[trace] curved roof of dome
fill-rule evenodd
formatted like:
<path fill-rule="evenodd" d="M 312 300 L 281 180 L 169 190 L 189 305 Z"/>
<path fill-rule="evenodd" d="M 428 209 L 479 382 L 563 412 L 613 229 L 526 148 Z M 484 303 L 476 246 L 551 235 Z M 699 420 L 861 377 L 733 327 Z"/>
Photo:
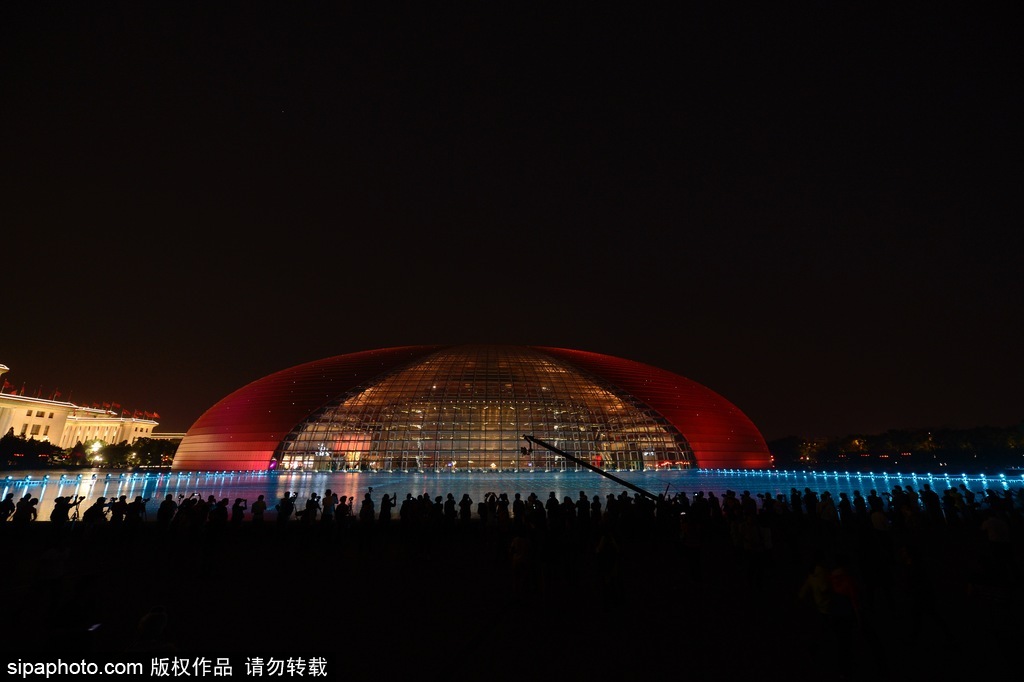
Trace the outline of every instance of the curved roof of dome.
<path fill-rule="evenodd" d="M 526 399 L 529 387 L 515 390 L 512 385 L 539 381 L 538 377 L 569 375 L 573 395 L 561 398 L 576 409 L 589 410 L 595 393 L 614 410 L 628 410 L 635 420 L 648 420 L 641 430 L 662 432 L 663 441 L 678 444 L 680 464 L 705 468 L 769 468 L 771 459 L 762 435 L 746 415 L 721 395 L 685 377 L 642 363 L 587 351 L 535 346 L 402 346 L 340 355 L 284 369 L 242 387 L 216 403 L 192 425 L 176 452 L 174 470 L 266 470 L 275 464 L 295 438 L 327 420 L 337 420 L 375 388 L 432 364 L 433 371 L 462 373 L 437 359 L 472 363 L 478 373 L 483 366 L 497 377 L 491 364 L 511 358 L 520 363 L 520 369 L 503 373 L 504 393 L 495 381 L 477 380 L 466 402 L 506 406 L 537 404 L 533 397 Z M 414 400 L 421 407 L 436 399 L 429 395 L 411 395 L 413 389 L 406 387 L 400 392 L 403 404 Z M 565 409 L 562 403 L 543 403 L 549 415 Z M 475 380 L 461 375 L 450 380 L 464 387 Z M 558 432 L 532 433 L 537 439 L 550 440 Z M 534 420 L 530 428 L 543 428 L 548 422 Z M 507 440 L 496 447 L 510 447 Z M 607 425 L 605 416 L 595 417 Z M 510 399 L 512 390 L 521 391 Z M 437 373 L 430 380 L 437 383 Z"/>

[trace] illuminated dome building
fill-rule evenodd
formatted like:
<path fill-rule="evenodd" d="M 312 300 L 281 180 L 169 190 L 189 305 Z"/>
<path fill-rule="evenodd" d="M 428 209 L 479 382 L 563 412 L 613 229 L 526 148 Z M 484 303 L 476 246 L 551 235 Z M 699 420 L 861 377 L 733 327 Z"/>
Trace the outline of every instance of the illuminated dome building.
<path fill-rule="evenodd" d="M 507 471 L 579 469 L 573 457 L 610 471 L 661 468 L 768 468 L 771 459 L 762 434 L 737 407 L 710 389 L 682 376 L 626 359 L 584 351 L 536 346 L 465 345 L 396 347 L 335 356 L 282 370 L 242 387 L 215 404 L 192 425 L 179 446 L 172 468 L 183 471 L 259 470 L 348 471 L 353 470 L 420 471 Z M 572 456 L 568 459 L 523 439 L 526 434 Z"/>

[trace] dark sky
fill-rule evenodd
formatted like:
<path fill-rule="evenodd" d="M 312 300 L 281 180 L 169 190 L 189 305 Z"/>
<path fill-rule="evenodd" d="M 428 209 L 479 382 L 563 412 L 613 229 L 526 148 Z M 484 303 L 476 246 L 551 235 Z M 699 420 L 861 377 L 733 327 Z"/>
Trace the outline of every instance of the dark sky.
<path fill-rule="evenodd" d="M 561 346 L 611 354 L 652 364 L 696 380 L 732 400 L 770 439 L 926 427 L 1008 426 L 1024 419 L 1020 210 L 1020 59 L 1011 17 L 973 3 L 904 3 L 877 11 L 842 3 L 708 9 L 694 3 L 440 3 L 85 3 L 11 2 L 0 8 L 3 264 L 6 294 L 0 352 L 12 383 L 84 403 L 109 401 L 160 413 L 163 431 L 184 431 L 216 400 L 266 374 L 311 360 L 394 345 L 488 342 Z"/>

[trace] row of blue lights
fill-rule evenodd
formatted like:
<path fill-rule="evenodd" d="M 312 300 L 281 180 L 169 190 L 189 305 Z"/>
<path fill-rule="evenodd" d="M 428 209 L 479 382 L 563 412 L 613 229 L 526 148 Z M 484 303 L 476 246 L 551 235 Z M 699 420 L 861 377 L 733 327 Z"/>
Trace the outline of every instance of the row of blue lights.
<path fill-rule="evenodd" d="M 194 474 L 198 477 L 245 475 L 265 475 L 269 472 L 253 470 L 251 471 L 220 471 L 198 472 L 159 473 L 155 474 L 151 473 L 137 474 L 139 473 L 112 475 L 114 474 L 105 474 L 104 480 L 116 479 L 121 480 L 135 480 L 147 478 L 191 478 Z M 50 481 L 52 477 L 48 474 L 36 479 L 31 474 L 17 480 L 24 481 Z M 81 480 L 85 477 L 81 474 L 71 477 L 62 473 L 58 481 Z M 92 474 L 86 480 L 96 480 L 100 477 L 96 474 Z M 9 475 L 4 480 L 11 483 L 15 478 Z"/>
<path fill-rule="evenodd" d="M 963 473 L 958 476 L 951 476 L 948 472 L 940 475 L 930 473 L 921 475 L 914 473 L 907 474 L 883 472 L 832 472 L 773 470 L 725 469 L 697 469 L 696 471 L 707 474 L 751 476 L 752 477 L 784 477 L 841 478 L 889 478 L 910 479 L 926 478 L 930 481 L 937 478 L 947 480 L 955 478 L 970 479 L 969 474 Z M 288 471 L 269 472 L 265 470 L 225 470 L 223 471 L 188 472 L 152 473 L 106 474 L 104 480 L 114 479 L 169 478 L 213 477 L 233 476 L 237 475 L 258 476 L 286 473 L 291 476 L 322 475 L 332 473 L 381 473 L 379 472 L 364 472 L 359 470 L 344 472 Z M 52 478 L 48 474 L 39 479 L 34 479 L 30 474 L 20 480 L 26 481 L 37 480 L 48 481 Z M 82 480 L 84 475 L 80 474 L 71 479 L 67 474 L 61 474 L 58 480 Z M 994 477 L 1003 480 L 1007 479 L 1006 473 L 1001 473 Z M 978 478 L 985 480 L 989 477 L 984 473 L 979 473 Z M 13 476 L 8 475 L 5 480 L 10 482 L 15 480 Z M 93 473 L 89 480 L 96 480 L 99 476 Z M 1019 478 L 1024 479 L 1024 472 Z"/>
<path fill-rule="evenodd" d="M 903 479 L 908 477 L 913 479 L 926 478 L 930 481 L 937 478 L 946 480 L 956 478 L 968 479 L 970 475 L 964 472 L 958 476 L 952 476 L 947 472 L 940 475 L 936 475 L 931 473 L 920 475 L 913 473 L 908 474 L 883 472 L 877 474 L 873 472 L 819 472 L 799 471 L 795 470 L 791 472 L 787 470 L 777 471 L 750 470 L 740 469 L 697 469 L 701 472 L 711 474 L 720 474 L 762 477 L 785 477 L 798 476 L 804 478 L 809 476 L 815 478 L 838 478 L 843 477 L 847 479 L 854 478 L 896 478 Z M 994 477 L 1004 480 L 1008 479 L 1006 473 L 1001 473 Z M 983 472 L 977 475 L 979 479 L 985 480 L 989 477 Z M 1019 477 L 1024 479 L 1024 473 Z"/>

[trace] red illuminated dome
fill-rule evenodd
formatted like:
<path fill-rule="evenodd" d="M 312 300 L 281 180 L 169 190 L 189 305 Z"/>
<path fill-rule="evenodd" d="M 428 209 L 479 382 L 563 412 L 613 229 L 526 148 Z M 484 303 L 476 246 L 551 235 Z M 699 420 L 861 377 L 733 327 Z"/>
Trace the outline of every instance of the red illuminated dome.
<path fill-rule="evenodd" d="M 534 346 L 465 345 L 396 347 L 336 356 L 282 370 L 240 388 L 211 407 L 192 426 L 179 446 L 173 465 L 174 470 L 264 470 L 271 468 L 311 471 L 376 470 L 401 471 L 507 471 L 580 467 L 545 449 L 532 447 L 522 436 L 529 435 L 594 466 L 612 470 L 666 468 L 769 468 L 770 455 L 761 433 L 737 407 L 713 391 L 684 377 L 631 360 L 584 351 Z"/>

